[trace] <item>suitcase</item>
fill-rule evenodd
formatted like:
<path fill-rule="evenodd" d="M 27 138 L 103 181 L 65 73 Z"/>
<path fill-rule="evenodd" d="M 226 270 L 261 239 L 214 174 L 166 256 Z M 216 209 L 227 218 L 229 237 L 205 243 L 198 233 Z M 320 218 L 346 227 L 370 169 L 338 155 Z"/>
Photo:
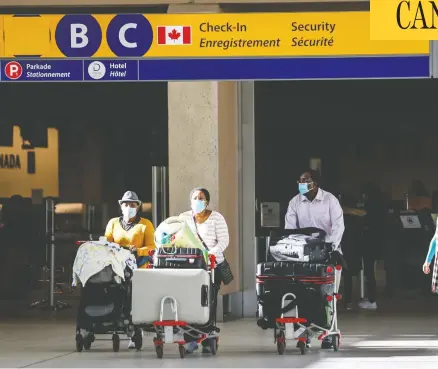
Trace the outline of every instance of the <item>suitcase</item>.
<path fill-rule="evenodd" d="M 258 318 L 258 325 L 265 329 L 276 327 L 275 320 L 281 316 L 282 312 L 282 298 L 287 293 L 293 293 L 296 297 L 295 303 L 298 307 L 298 315 L 324 328 L 329 328 L 333 317 L 333 309 L 332 304 L 327 302 L 326 295 L 333 295 L 334 291 L 334 284 L 320 284 L 321 281 L 329 281 L 333 280 L 334 274 L 334 268 L 324 264 L 318 264 L 294 262 L 266 262 L 257 265 L 257 280 L 256 287 L 258 306 L 257 316 Z"/>
<path fill-rule="evenodd" d="M 167 296 L 175 298 L 177 302 L 177 306 L 178 320 L 187 322 L 189 324 L 205 325 L 209 322 L 211 299 L 210 292 L 211 286 L 209 273 L 202 269 L 136 269 L 132 279 L 132 320 L 134 324 L 151 324 L 156 321 L 160 320 L 161 303 L 163 298 Z M 171 308 L 170 303 L 165 303 L 163 320 L 175 320 L 175 313 Z"/>
<path fill-rule="evenodd" d="M 282 231 L 282 235 L 271 235 L 271 244 L 269 250 L 269 252 L 274 261 L 289 261 L 308 262 L 319 263 L 327 261 L 329 257 L 330 245 L 325 242 L 325 232 L 315 228 L 302 228 L 304 229 L 288 230 Z"/>
<path fill-rule="evenodd" d="M 330 265 L 318 263 L 295 262 L 281 261 L 276 261 L 274 262 L 264 262 L 257 265 L 257 269 L 256 276 L 294 277 L 334 277 L 334 267 Z"/>
<path fill-rule="evenodd" d="M 158 268 L 188 269 L 207 269 L 207 263 L 204 254 L 203 250 L 196 248 L 184 248 L 160 247 L 156 249 L 154 256 L 153 268 Z"/>

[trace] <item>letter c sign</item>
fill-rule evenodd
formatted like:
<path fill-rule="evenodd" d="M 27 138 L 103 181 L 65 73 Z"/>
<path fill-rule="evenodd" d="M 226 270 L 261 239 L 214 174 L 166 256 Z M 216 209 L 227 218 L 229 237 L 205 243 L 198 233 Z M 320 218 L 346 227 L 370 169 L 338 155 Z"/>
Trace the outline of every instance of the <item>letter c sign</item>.
<path fill-rule="evenodd" d="M 110 48 L 114 54 L 120 57 L 142 57 L 150 48 L 153 41 L 153 32 L 152 27 L 148 20 L 141 14 L 119 14 L 114 17 L 108 25 L 107 34 L 107 41 Z"/>
<path fill-rule="evenodd" d="M 141 14 L 121 14 L 115 16 L 109 23 L 106 36 L 109 47 L 116 56 L 121 57 L 142 57 L 150 48 L 153 41 L 153 32 L 152 27 L 148 20 Z M 91 15 L 66 15 L 59 22 L 56 29 L 55 36 L 57 45 L 61 52 L 67 57 L 91 57 L 97 52 L 101 45 L 102 41 L 102 32 L 99 22 Z"/>

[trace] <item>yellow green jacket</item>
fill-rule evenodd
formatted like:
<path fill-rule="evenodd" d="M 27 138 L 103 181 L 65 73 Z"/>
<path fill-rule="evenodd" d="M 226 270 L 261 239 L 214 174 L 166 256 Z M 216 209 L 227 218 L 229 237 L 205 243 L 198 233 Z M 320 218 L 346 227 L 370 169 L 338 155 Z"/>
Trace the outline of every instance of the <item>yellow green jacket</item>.
<path fill-rule="evenodd" d="M 156 248 L 154 240 L 154 226 L 148 219 L 140 218 L 140 221 L 132 228 L 128 231 L 125 231 L 122 227 L 118 218 L 112 218 L 109 222 L 106 228 L 105 235 L 108 241 L 116 243 L 123 247 L 135 246 L 137 249 L 137 256 L 149 256 L 149 251 Z"/>

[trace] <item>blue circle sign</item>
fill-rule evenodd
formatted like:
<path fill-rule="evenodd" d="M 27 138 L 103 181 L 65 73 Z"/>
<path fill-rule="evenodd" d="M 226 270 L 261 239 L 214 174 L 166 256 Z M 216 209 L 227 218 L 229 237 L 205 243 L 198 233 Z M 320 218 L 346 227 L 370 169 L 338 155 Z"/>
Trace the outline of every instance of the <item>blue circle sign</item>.
<path fill-rule="evenodd" d="M 119 57 L 142 57 L 150 48 L 153 41 L 153 32 L 152 27 L 148 20 L 141 14 L 119 14 L 114 17 L 108 25 L 107 34 L 107 41 L 110 48 L 115 55 Z"/>
<path fill-rule="evenodd" d="M 55 37 L 56 43 L 61 52 L 67 57 L 91 57 L 96 53 L 100 46 L 102 41 L 102 31 L 97 20 L 91 15 L 77 14 L 79 15 L 65 15 L 58 23 L 55 33 Z"/>

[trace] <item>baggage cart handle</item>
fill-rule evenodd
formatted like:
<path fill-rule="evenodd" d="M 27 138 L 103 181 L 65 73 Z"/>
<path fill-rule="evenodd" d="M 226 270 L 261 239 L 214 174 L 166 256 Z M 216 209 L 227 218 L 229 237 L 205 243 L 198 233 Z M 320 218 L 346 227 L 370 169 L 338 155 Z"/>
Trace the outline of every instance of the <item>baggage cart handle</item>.
<path fill-rule="evenodd" d="M 164 304 L 168 301 L 170 301 L 171 307 L 172 312 L 175 314 L 175 321 L 178 321 L 177 300 L 173 297 L 169 296 L 164 296 L 161 302 L 160 321 L 161 322 L 163 321 L 164 309 Z"/>
<path fill-rule="evenodd" d="M 214 284 L 215 278 L 216 259 L 216 256 L 212 254 L 209 254 L 210 267 L 211 273 L 212 284 Z"/>
<path fill-rule="evenodd" d="M 282 309 L 286 308 L 285 307 L 286 299 L 288 297 L 292 297 L 294 301 L 295 299 L 296 301 L 296 295 L 292 293 L 287 293 L 283 295 L 282 300 Z M 284 318 L 284 313 L 282 313 L 281 316 L 281 318 Z M 298 307 L 296 307 L 296 310 L 298 314 Z"/>
<path fill-rule="evenodd" d="M 274 231 L 274 230 L 270 232 L 270 236 L 271 238 L 280 237 L 299 234 L 302 235 L 311 236 L 317 234 L 319 239 L 325 239 L 327 233 L 323 230 L 315 227 L 307 227 L 305 228 L 291 229 L 287 229 L 279 231 Z"/>

